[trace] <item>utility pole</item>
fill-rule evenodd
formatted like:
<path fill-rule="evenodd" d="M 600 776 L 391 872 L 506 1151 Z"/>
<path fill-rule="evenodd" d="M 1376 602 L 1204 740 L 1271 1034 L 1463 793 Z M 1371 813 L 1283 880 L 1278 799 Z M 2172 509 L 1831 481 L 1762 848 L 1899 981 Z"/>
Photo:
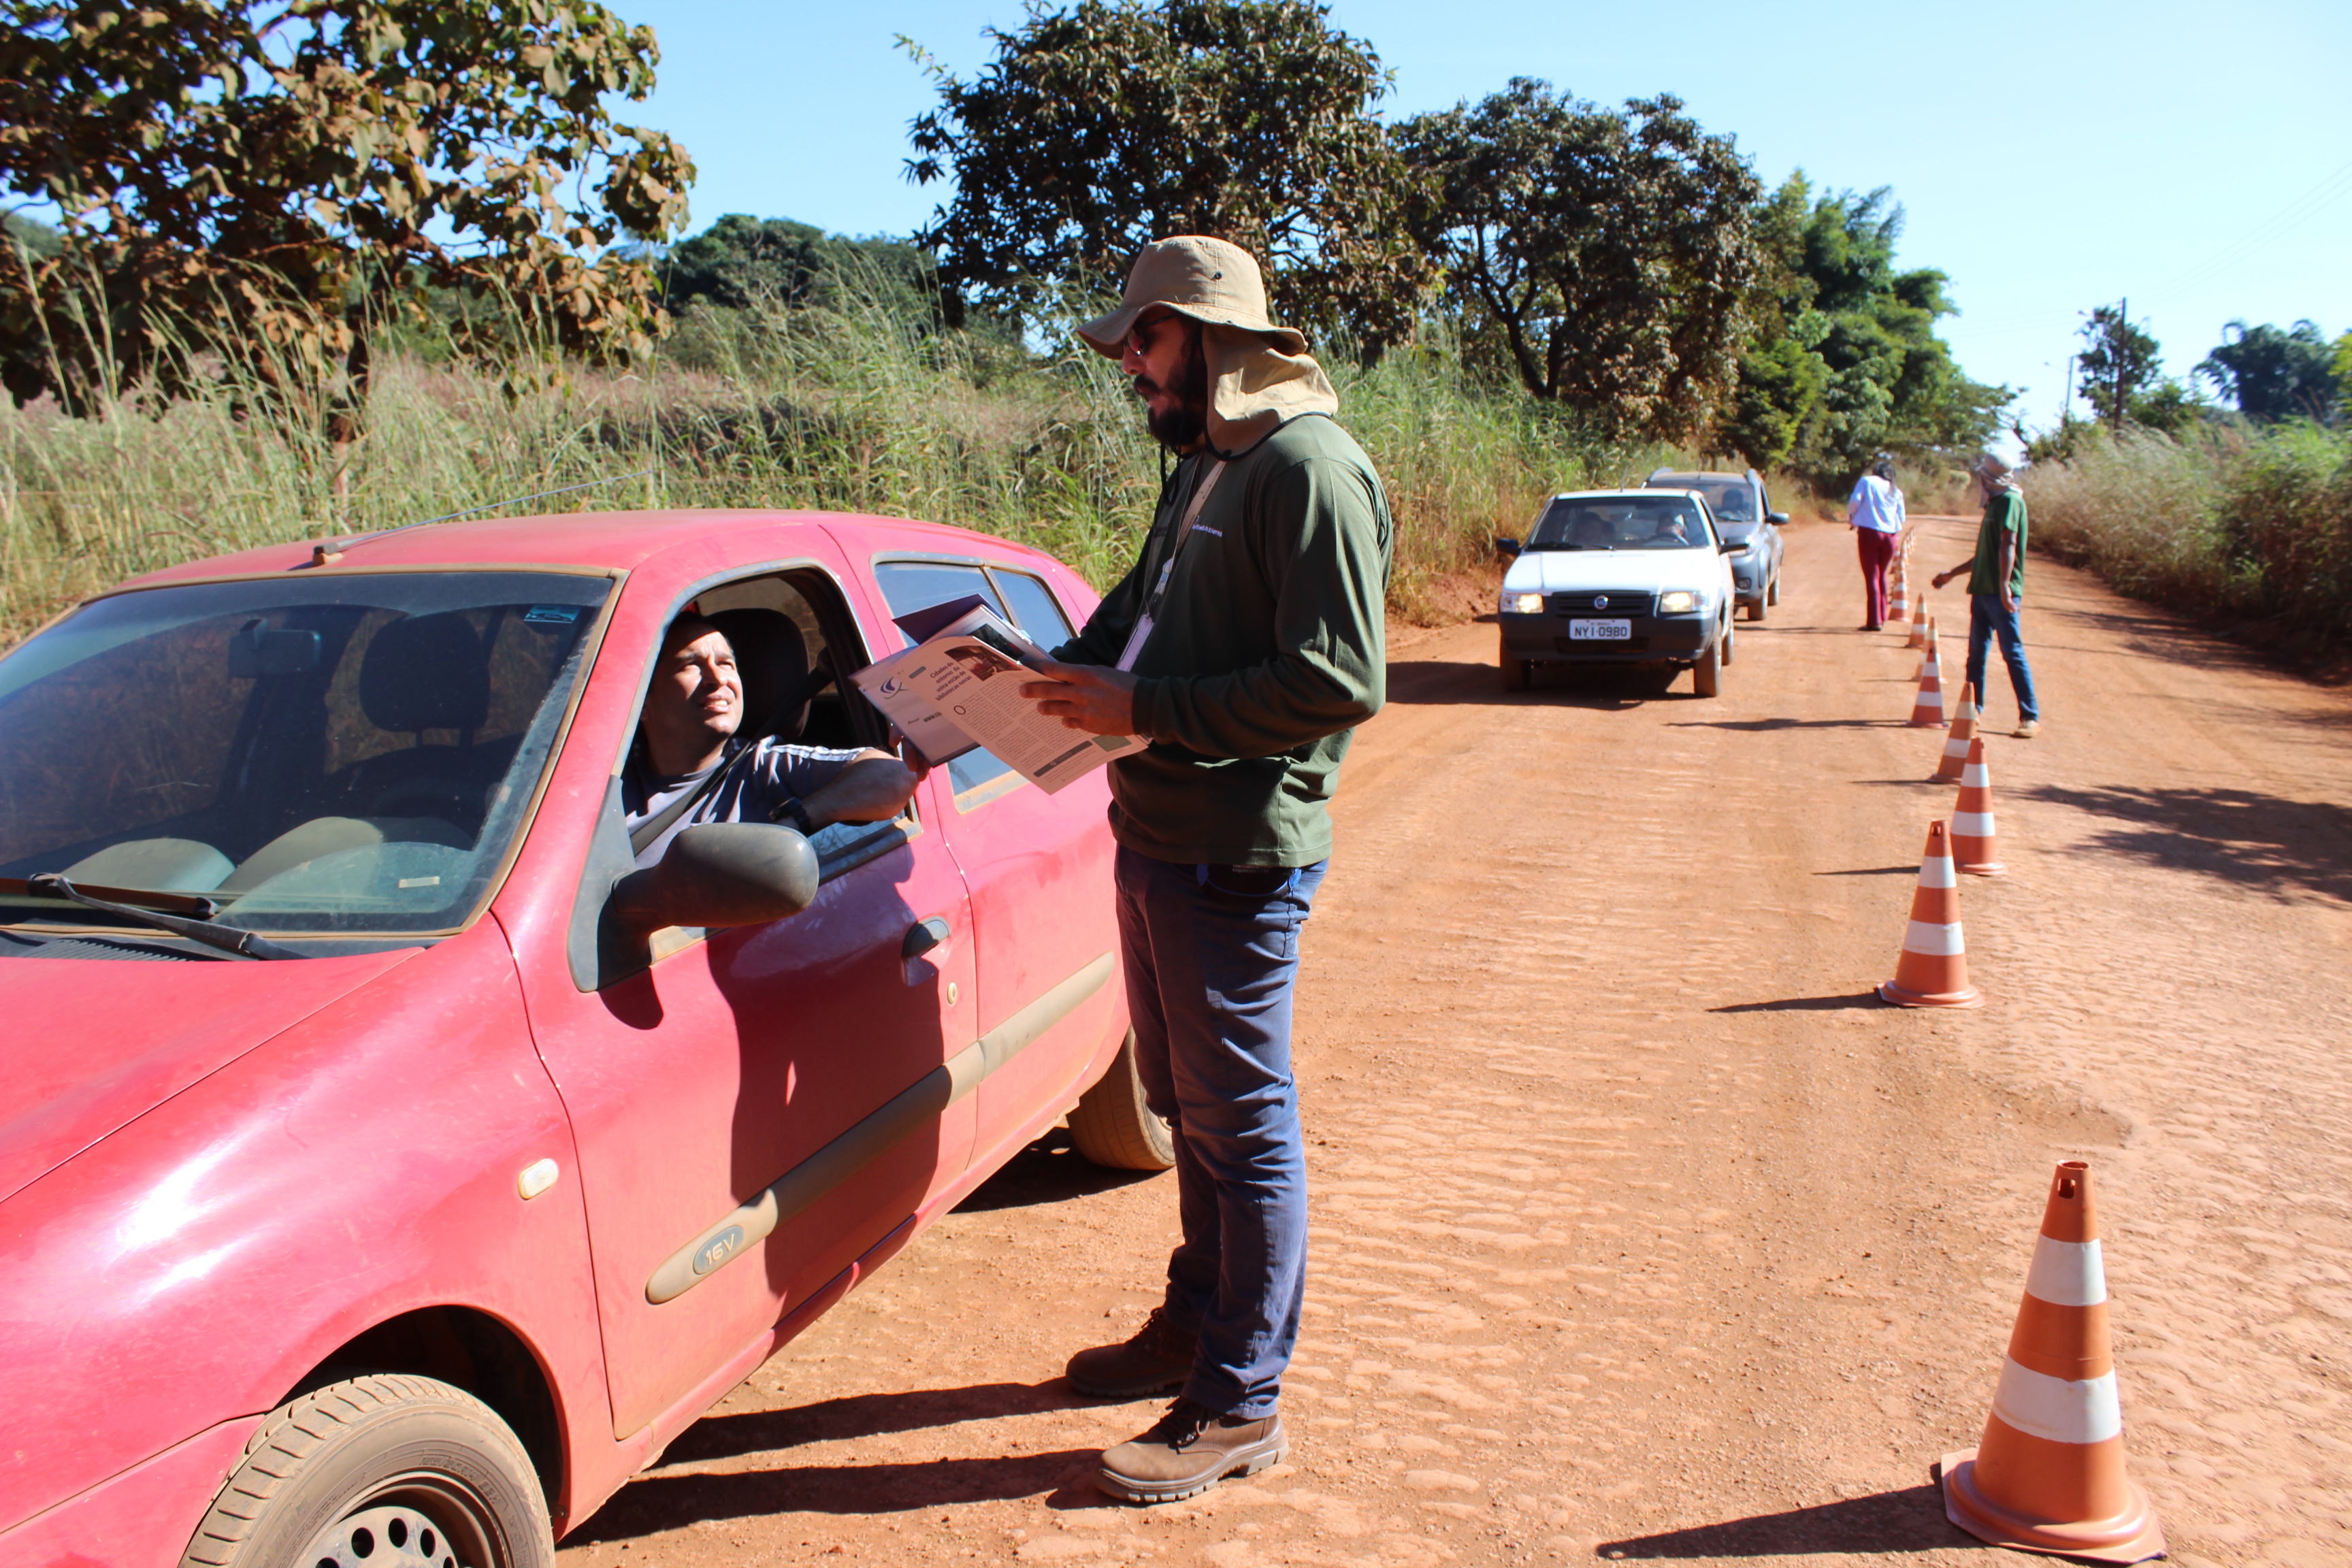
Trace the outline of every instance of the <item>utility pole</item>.
<path fill-rule="evenodd" d="M 2118 433 L 2123 429 L 2125 422 L 2126 368 L 2123 350 L 2128 340 L 2128 300 L 2126 296 L 2119 302 L 2118 334 L 2115 349 L 2116 388 L 2112 405 L 2114 426 Z"/>
<path fill-rule="evenodd" d="M 2070 354 L 2066 366 L 2065 380 L 2065 392 L 2062 405 L 2060 426 L 2063 431 L 2071 417 L 2071 407 L 2073 396 L 2073 378 L 2077 356 Z"/>

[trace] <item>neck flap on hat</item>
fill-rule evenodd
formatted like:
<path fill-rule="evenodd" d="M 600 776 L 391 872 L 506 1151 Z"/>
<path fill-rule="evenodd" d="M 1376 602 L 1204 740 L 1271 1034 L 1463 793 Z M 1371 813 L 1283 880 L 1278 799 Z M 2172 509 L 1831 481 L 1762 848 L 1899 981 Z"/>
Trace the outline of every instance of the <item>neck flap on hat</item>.
<path fill-rule="evenodd" d="M 1207 434 L 1209 446 L 1218 457 L 1231 458 L 1242 456 L 1290 419 L 1311 414 L 1336 416 L 1339 403 L 1335 386 L 1312 355 L 1286 353 L 1265 334 L 1229 326 L 1203 322 L 1201 340 L 1211 384 Z"/>

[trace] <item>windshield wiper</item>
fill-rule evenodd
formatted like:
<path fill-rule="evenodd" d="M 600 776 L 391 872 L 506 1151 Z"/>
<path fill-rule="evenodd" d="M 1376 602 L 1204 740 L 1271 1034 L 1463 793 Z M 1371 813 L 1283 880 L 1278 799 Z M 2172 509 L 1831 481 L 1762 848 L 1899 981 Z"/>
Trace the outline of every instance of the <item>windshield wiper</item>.
<path fill-rule="evenodd" d="M 27 878 L 27 889 L 45 895 L 57 897 L 175 934 L 233 955 L 254 960 L 299 959 L 305 955 L 245 928 L 211 923 L 209 914 L 205 920 L 188 919 L 100 899 L 79 890 L 61 873 L 45 873 Z M 203 901 L 210 909 L 212 900 Z"/>

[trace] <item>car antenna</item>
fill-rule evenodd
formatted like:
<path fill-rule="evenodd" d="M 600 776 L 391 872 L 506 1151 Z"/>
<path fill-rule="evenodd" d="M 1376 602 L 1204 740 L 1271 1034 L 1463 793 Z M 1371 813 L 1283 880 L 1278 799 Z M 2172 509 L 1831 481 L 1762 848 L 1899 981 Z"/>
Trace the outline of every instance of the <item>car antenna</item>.
<path fill-rule="evenodd" d="M 310 567 L 330 566 L 358 543 L 378 540 L 401 532 L 485 511 L 517 505 L 549 497 L 652 476 L 656 470 L 651 469 L 569 485 L 488 503 L 388 529 L 365 532 L 337 540 L 315 542 Z"/>

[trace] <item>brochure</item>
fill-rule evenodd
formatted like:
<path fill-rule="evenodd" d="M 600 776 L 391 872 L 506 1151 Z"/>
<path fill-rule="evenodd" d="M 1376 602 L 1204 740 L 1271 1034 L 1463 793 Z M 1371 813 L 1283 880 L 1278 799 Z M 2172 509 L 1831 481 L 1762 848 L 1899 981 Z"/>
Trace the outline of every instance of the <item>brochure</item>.
<path fill-rule="evenodd" d="M 851 677 L 868 699 L 934 766 L 982 746 L 1049 795 L 1115 757 L 1139 752 L 1144 743 L 1134 736 L 1089 736 L 1038 712 L 1034 701 L 1018 694 L 1025 669 L 1036 668 L 1044 650 L 976 595 L 898 616 L 896 622 L 917 646 L 871 664 Z"/>

